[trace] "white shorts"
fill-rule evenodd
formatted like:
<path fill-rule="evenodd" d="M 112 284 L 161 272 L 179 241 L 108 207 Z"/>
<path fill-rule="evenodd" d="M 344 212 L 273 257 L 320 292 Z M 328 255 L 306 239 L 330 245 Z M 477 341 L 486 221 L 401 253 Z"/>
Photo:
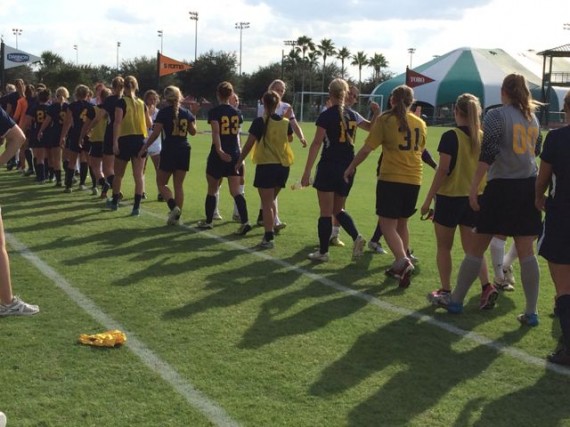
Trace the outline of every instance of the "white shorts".
<path fill-rule="evenodd" d="M 148 148 L 147 152 L 149 156 L 154 156 L 160 154 L 162 146 L 161 141 L 162 143 L 161 136 L 159 135 L 152 145 Z"/>

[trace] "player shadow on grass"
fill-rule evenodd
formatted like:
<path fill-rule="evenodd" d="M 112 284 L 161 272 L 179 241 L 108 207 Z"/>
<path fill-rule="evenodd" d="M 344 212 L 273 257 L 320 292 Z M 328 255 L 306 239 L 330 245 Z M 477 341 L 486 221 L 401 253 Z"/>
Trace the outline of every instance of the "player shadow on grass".
<path fill-rule="evenodd" d="M 324 370 L 310 388 L 310 394 L 331 400 L 337 397 L 341 399 L 353 390 L 356 394 L 361 383 L 378 382 L 382 384 L 376 392 L 353 408 L 346 424 L 357 426 L 374 424 L 385 425 L 405 425 L 413 422 L 416 417 L 438 405 L 441 399 L 457 387 L 476 378 L 492 364 L 500 354 L 497 350 L 468 340 L 463 344 L 460 335 L 439 329 L 419 320 L 420 315 L 428 315 L 432 313 L 431 307 L 419 311 L 384 325 L 375 331 L 363 334 L 343 356 Z M 518 342 L 526 333 L 531 332 L 528 328 L 520 328 L 513 324 L 513 330 L 504 334 L 500 341 L 512 343 Z M 493 320 L 500 312 L 488 311 L 484 318 L 488 321 Z M 383 376 L 389 375 L 388 381 L 381 378 L 373 379 L 383 370 Z M 476 398 L 487 396 L 472 396 Z"/>

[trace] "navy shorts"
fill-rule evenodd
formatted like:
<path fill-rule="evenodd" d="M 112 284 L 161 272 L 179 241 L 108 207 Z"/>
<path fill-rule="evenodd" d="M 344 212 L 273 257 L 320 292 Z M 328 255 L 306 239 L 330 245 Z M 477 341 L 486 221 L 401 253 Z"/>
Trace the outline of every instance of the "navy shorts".
<path fill-rule="evenodd" d="M 128 135 L 126 136 L 119 137 L 118 143 L 119 147 L 119 154 L 115 157 L 126 162 L 134 158 L 138 157 L 138 153 L 139 153 L 144 144 L 144 139 L 143 135 Z"/>
<path fill-rule="evenodd" d="M 190 146 L 181 146 L 173 148 L 165 148 L 163 145 L 160 155 L 159 169 L 166 172 L 173 172 L 177 170 L 185 171 L 189 171 L 191 150 Z"/>
<path fill-rule="evenodd" d="M 538 242 L 538 253 L 548 261 L 557 264 L 570 264 L 570 251 L 567 249 L 570 248 L 570 205 L 552 205 L 547 199 L 546 208 L 546 213 L 543 228 L 543 233 Z"/>
<path fill-rule="evenodd" d="M 280 164 L 262 164 L 256 166 L 255 176 L 253 186 L 256 188 L 268 189 L 275 188 L 284 188 L 286 184 L 289 174 L 291 168 L 283 166 Z"/>
<path fill-rule="evenodd" d="M 488 182 L 480 199 L 480 209 L 476 223 L 476 232 L 484 234 L 515 236 L 537 236 L 542 231 L 541 212 L 534 206 L 535 196 L 535 177 L 520 179 L 495 179 Z"/>
<path fill-rule="evenodd" d="M 436 199 L 434 217 L 433 221 L 436 223 L 446 227 L 455 228 L 459 225 L 470 227 L 475 227 L 476 223 L 476 212 L 471 209 L 468 197 L 455 197 L 439 195 L 436 195 Z"/>
<path fill-rule="evenodd" d="M 347 159 L 350 161 L 339 161 L 335 162 L 329 161 L 321 161 L 318 163 L 313 187 L 322 192 L 333 192 L 342 197 L 348 197 L 353 184 L 355 174 L 350 178 L 348 184 L 344 179 L 344 173 L 350 163 L 351 159 Z"/>
<path fill-rule="evenodd" d="M 232 158 L 230 162 L 226 162 L 221 159 L 216 152 L 210 152 L 207 160 L 207 164 L 206 173 L 215 179 L 220 179 L 224 177 L 239 176 L 243 176 L 243 166 L 237 173 L 235 170 L 235 166 L 240 153 L 231 154 Z"/>
<path fill-rule="evenodd" d="M 392 219 L 405 218 L 411 217 L 416 211 L 416 205 L 420 187 L 419 185 L 401 183 L 378 180 L 376 190 L 376 214 L 379 216 Z"/>
<path fill-rule="evenodd" d="M 103 154 L 103 142 L 101 141 L 91 141 L 90 144 L 89 156 L 93 157 L 94 158 L 102 158 Z"/>

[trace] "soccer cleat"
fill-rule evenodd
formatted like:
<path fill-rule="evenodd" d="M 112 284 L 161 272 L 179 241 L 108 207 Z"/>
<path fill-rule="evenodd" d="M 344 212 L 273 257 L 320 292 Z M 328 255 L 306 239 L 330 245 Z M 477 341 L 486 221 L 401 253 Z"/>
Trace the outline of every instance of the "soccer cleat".
<path fill-rule="evenodd" d="M 63 191 L 64 193 L 68 193 L 66 194 L 72 193 L 72 188 L 66 187 Z"/>
<path fill-rule="evenodd" d="M 427 300 L 434 306 L 447 308 L 451 301 L 451 292 L 440 289 L 431 292 L 427 294 Z"/>
<path fill-rule="evenodd" d="M 514 275 L 513 268 L 514 267 L 510 266 L 505 269 L 503 269 L 504 279 L 507 283 L 511 285 L 512 289 L 514 290 L 513 284 L 514 286 L 515 282 L 515 278 Z"/>
<path fill-rule="evenodd" d="M 308 254 L 307 258 L 312 261 L 326 262 L 329 261 L 329 257 L 328 253 L 323 253 L 325 254 L 320 253 L 320 251 L 316 251 Z"/>
<path fill-rule="evenodd" d="M 131 212 L 131 216 L 137 217 L 140 216 L 140 208 L 133 208 Z"/>
<path fill-rule="evenodd" d="M 496 301 L 498 297 L 498 292 L 494 285 L 488 283 L 483 287 L 480 299 L 480 303 L 479 308 L 482 310 L 492 309 L 495 305 Z"/>
<path fill-rule="evenodd" d="M 26 303 L 20 299 L 16 296 L 14 296 L 11 304 L 3 305 L 5 304 L 0 304 L 0 317 L 13 316 L 29 316 L 37 314 L 40 311 L 38 306 Z"/>
<path fill-rule="evenodd" d="M 329 243 L 331 246 L 340 247 L 344 247 L 345 245 L 345 243 L 344 242 L 340 240 L 338 236 L 335 236 L 330 239 Z"/>
<path fill-rule="evenodd" d="M 515 289 L 511 283 L 507 281 L 506 277 L 502 280 L 498 278 L 495 277 L 493 283 L 496 289 L 500 291 L 509 292 L 513 292 Z"/>
<path fill-rule="evenodd" d="M 533 327 L 538 326 L 539 322 L 538 316 L 536 313 L 526 314 L 524 313 L 517 316 L 517 320 L 523 325 L 530 326 L 528 327 Z"/>
<path fill-rule="evenodd" d="M 275 225 L 274 226 L 274 232 L 275 234 L 279 234 L 279 232 L 287 227 L 287 224 L 283 222 L 280 223 Z"/>
<path fill-rule="evenodd" d="M 92 187 L 91 191 L 92 195 L 97 196 L 99 195 L 99 191 L 96 187 Z"/>
<path fill-rule="evenodd" d="M 219 221 L 223 219 L 219 211 L 215 211 L 213 215 L 213 220 Z"/>
<path fill-rule="evenodd" d="M 179 219 L 181 215 L 181 209 L 177 206 L 175 206 L 169 213 L 167 223 L 167 225 L 177 225 L 179 221 Z"/>
<path fill-rule="evenodd" d="M 371 241 L 368 244 L 368 248 L 375 253 L 380 254 L 387 254 L 386 250 L 384 250 L 380 243 Z"/>
<path fill-rule="evenodd" d="M 399 278 L 399 282 L 398 286 L 401 288 L 408 288 L 411 282 L 411 276 L 414 270 L 414 266 L 410 260 L 406 259 L 405 263 L 401 270 L 398 271 Z"/>
<path fill-rule="evenodd" d="M 274 243 L 271 239 L 271 241 L 268 241 L 264 239 L 262 239 L 262 240 L 256 247 L 259 249 L 270 249 L 274 248 Z"/>
<path fill-rule="evenodd" d="M 407 258 L 411 261 L 413 265 L 415 265 L 419 263 L 419 259 L 415 256 L 414 255 L 412 250 L 408 249 L 406 251 Z"/>
<path fill-rule="evenodd" d="M 206 230 L 207 229 L 213 229 L 213 223 L 209 223 L 204 220 L 200 220 L 196 225 L 197 228 L 200 229 Z"/>
<path fill-rule="evenodd" d="M 552 363 L 561 365 L 570 366 L 570 356 L 569 352 L 565 349 L 561 348 L 559 349 L 553 353 L 547 356 L 547 360 Z"/>
<path fill-rule="evenodd" d="M 236 235 L 245 236 L 248 232 L 252 230 L 252 228 L 250 224 L 248 223 L 244 223 L 242 224 L 241 224 L 237 231 L 235 233 Z"/>
<path fill-rule="evenodd" d="M 80 191 L 84 191 L 88 189 L 88 187 L 86 185 L 82 184 L 80 184 L 78 188 L 79 188 Z"/>
<path fill-rule="evenodd" d="M 363 254 L 364 249 L 366 244 L 366 240 L 360 235 L 358 235 L 356 239 L 355 239 L 353 243 L 353 247 L 352 258 L 355 259 L 361 257 Z"/>

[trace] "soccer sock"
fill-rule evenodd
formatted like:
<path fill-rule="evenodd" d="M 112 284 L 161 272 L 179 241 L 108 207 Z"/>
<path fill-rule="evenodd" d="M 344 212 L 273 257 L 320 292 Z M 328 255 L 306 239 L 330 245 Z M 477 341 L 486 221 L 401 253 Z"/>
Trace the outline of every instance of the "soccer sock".
<path fill-rule="evenodd" d="M 332 217 L 320 217 L 318 220 L 318 234 L 320 245 L 320 253 L 323 254 L 327 253 L 329 248 L 329 243 L 332 230 Z"/>
<path fill-rule="evenodd" d="M 334 225 L 333 224 L 332 229 L 331 239 L 339 236 L 340 228 L 340 226 L 336 226 Z"/>
<path fill-rule="evenodd" d="M 558 316 L 562 334 L 562 341 L 566 351 L 570 351 L 570 295 L 567 294 L 559 296 L 556 300 L 556 304 L 558 309 Z"/>
<path fill-rule="evenodd" d="M 268 231 L 264 232 L 264 240 L 269 242 L 270 241 L 274 240 L 274 232 L 272 231 Z"/>
<path fill-rule="evenodd" d="M 119 193 L 113 193 L 112 196 L 112 204 L 114 205 L 118 205 L 119 201 Z"/>
<path fill-rule="evenodd" d="M 140 209 L 140 206 L 142 198 L 142 194 L 135 194 L 134 199 L 133 209 Z"/>
<path fill-rule="evenodd" d="M 52 179 L 50 178 L 54 177 L 54 172 L 55 172 L 53 167 L 49 167 L 47 168 L 48 178 Z"/>
<path fill-rule="evenodd" d="M 25 152 L 25 158 L 28 164 L 28 170 L 34 170 L 34 161 L 32 152 L 30 149 L 26 149 Z"/>
<path fill-rule="evenodd" d="M 171 212 L 176 206 L 176 204 L 174 198 L 170 198 L 167 202 L 167 204 Z"/>
<path fill-rule="evenodd" d="M 215 194 L 214 196 L 216 200 L 215 209 L 215 211 L 219 211 L 219 207 L 220 193 L 219 186 L 218 189 Z"/>
<path fill-rule="evenodd" d="M 68 160 L 63 160 L 63 169 L 65 172 L 68 168 L 69 162 Z"/>
<path fill-rule="evenodd" d="M 532 255 L 520 260 L 521 272 L 521 280 L 526 300 L 526 308 L 525 313 L 530 314 L 537 313 L 537 304 L 539 289 L 539 283 L 540 275 L 538 261 L 535 255 Z"/>
<path fill-rule="evenodd" d="M 274 209 L 275 213 L 275 217 L 274 219 L 275 221 L 275 225 L 281 224 L 281 221 L 278 215 L 278 201 L 277 197 L 276 197 L 273 202 Z"/>
<path fill-rule="evenodd" d="M 88 171 L 88 166 L 87 162 L 80 162 L 80 185 L 85 185 L 86 180 Z"/>
<path fill-rule="evenodd" d="M 462 304 L 472 284 L 478 277 L 483 259 L 470 255 L 466 255 L 463 260 L 460 267 L 457 278 L 457 284 L 451 295 L 451 301 L 455 303 L 460 303 Z"/>
<path fill-rule="evenodd" d="M 518 251 L 517 253 L 516 245 L 513 243 L 504 258 L 503 263 L 503 269 L 506 269 L 512 266 L 513 263 L 518 256 Z"/>
<path fill-rule="evenodd" d="M 237 194 L 234 198 L 235 203 L 237 207 L 240 218 L 242 224 L 244 224 L 248 223 L 248 214 L 246 201 L 245 197 L 241 194 Z"/>
<path fill-rule="evenodd" d="M 57 183 L 61 183 L 61 170 L 54 170 L 54 173 L 56 180 Z"/>
<path fill-rule="evenodd" d="M 263 209 L 260 208 L 259 211 L 258 215 L 257 222 L 259 222 L 263 221 Z"/>
<path fill-rule="evenodd" d="M 216 206 L 216 199 L 215 195 L 207 195 L 205 201 L 205 207 L 206 221 L 207 223 L 211 223 L 213 221 L 213 217 Z"/>
<path fill-rule="evenodd" d="M 375 230 L 371 239 L 371 243 L 372 242 L 378 243 L 381 237 L 382 237 L 382 233 L 381 228 L 379 223 L 377 223 L 376 226 Z"/>
<path fill-rule="evenodd" d="M 355 241 L 359 234 L 357 230 L 353 220 L 349 214 L 343 210 L 336 214 L 336 218 L 341 226 L 351 237 Z"/>
<path fill-rule="evenodd" d="M 96 188 L 97 186 L 97 178 L 96 178 L 94 173 L 91 167 L 89 167 L 89 172 L 92 183 L 92 188 Z"/>
<path fill-rule="evenodd" d="M 71 188 L 72 186 L 72 182 L 74 173 L 74 169 L 69 169 L 69 168 L 65 170 L 65 187 L 67 188 Z"/>
<path fill-rule="evenodd" d="M 490 247 L 491 259 L 493 267 L 495 278 L 502 281 L 504 279 L 503 268 L 503 262 L 505 255 L 505 241 L 496 237 L 493 237 L 490 243 Z"/>
<path fill-rule="evenodd" d="M 45 168 L 45 164 L 41 163 L 43 164 L 36 164 L 36 180 L 39 182 L 43 182 L 46 178 Z"/>
<path fill-rule="evenodd" d="M 110 189 L 113 185 L 113 183 L 115 175 L 113 174 L 114 175 L 109 175 L 107 178 L 106 176 L 107 184 L 108 182 Z"/>

